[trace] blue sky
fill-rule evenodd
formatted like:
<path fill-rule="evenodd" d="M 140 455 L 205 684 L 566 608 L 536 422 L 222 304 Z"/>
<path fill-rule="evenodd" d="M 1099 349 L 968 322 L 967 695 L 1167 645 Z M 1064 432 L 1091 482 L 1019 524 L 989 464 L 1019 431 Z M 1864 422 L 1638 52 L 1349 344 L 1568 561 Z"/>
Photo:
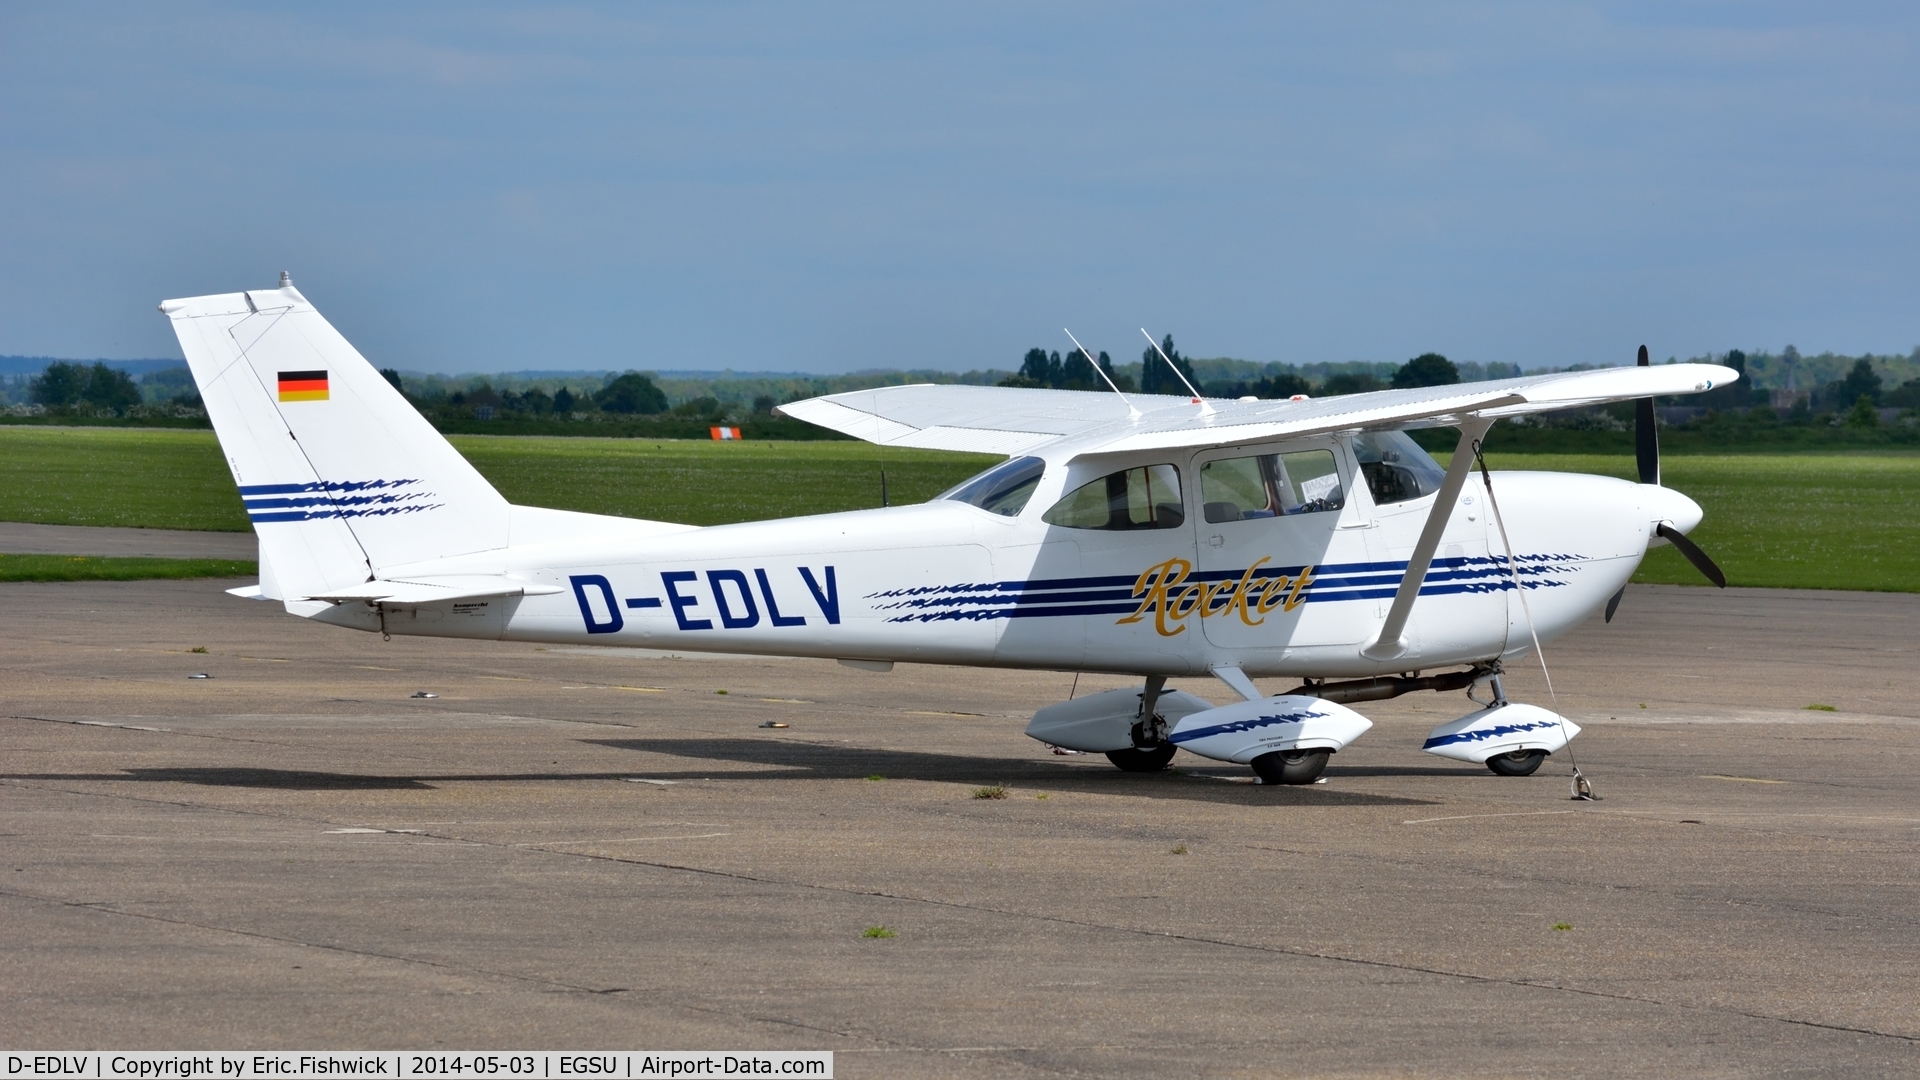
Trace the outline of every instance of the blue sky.
<path fill-rule="evenodd" d="M 1067 347 L 1062 327 L 1123 359 L 1138 356 L 1140 326 L 1173 335 L 1188 355 L 1294 361 L 1403 359 L 1430 349 L 1464 360 L 1550 364 L 1627 362 L 1642 340 L 1660 357 L 1741 348 L 1907 352 L 1920 338 L 1920 7 L 1830 4 L 904 5 L 63 4 L 0 5 L 0 353 L 119 358 L 178 355 L 158 299 L 270 285 L 281 268 L 373 361 L 426 372 L 622 367 L 836 372 L 869 367 L 1010 368 L 1028 346 Z"/>

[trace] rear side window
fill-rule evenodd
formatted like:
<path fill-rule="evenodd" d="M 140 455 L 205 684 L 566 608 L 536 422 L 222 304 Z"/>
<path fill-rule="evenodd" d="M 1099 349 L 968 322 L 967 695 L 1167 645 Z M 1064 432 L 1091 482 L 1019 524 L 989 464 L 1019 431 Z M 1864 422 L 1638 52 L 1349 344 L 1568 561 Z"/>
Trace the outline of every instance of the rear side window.
<path fill-rule="evenodd" d="M 1205 521 L 1215 523 L 1338 510 L 1344 505 L 1344 493 L 1332 453 L 1325 449 L 1209 461 L 1201 469 L 1201 488 Z"/>
<path fill-rule="evenodd" d="M 1002 516 L 1017 517 L 1029 501 L 1045 470 L 1045 461 L 1038 457 L 1022 457 L 1005 462 L 967 480 L 935 498 L 961 501 Z"/>
<path fill-rule="evenodd" d="M 1163 464 L 1117 471 L 1083 485 L 1066 495 L 1042 516 L 1048 524 L 1069 528 L 1107 530 L 1174 529 L 1185 523 L 1179 472 L 1175 465 Z"/>

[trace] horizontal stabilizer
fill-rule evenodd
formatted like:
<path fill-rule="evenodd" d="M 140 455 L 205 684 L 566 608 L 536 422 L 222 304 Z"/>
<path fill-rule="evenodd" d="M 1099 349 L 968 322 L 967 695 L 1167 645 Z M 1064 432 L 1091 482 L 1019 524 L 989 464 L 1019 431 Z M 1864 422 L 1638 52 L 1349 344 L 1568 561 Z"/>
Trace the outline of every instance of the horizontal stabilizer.
<path fill-rule="evenodd" d="M 549 595 L 563 592 L 559 587 L 525 582 L 502 575 L 464 575 L 410 581 L 376 580 L 347 588 L 332 590 L 325 594 L 308 596 L 308 600 L 339 602 L 360 601 L 409 606 L 450 601 L 520 595 Z"/>

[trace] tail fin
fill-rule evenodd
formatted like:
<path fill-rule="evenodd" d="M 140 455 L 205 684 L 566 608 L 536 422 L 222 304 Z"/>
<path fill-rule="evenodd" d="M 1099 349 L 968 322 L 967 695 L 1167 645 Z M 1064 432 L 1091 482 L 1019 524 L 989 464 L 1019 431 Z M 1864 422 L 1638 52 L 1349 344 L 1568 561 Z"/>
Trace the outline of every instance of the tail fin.
<path fill-rule="evenodd" d="M 159 310 L 169 315 L 261 544 L 262 594 L 292 604 L 369 580 L 385 567 L 506 547 L 510 515 L 505 499 L 304 299 L 283 273 L 280 288 L 164 301 Z"/>

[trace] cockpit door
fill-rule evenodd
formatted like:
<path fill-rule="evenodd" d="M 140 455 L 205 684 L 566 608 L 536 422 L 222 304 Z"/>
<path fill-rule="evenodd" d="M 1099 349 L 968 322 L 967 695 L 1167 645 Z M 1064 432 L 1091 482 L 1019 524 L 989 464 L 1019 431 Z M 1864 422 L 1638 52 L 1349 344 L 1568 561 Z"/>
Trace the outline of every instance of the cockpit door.
<path fill-rule="evenodd" d="M 1351 596 L 1350 579 L 1364 571 L 1366 545 L 1353 529 L 1340 528 L 1353 513 L 1348 496 L 1352 469 L 1330 439 L 1273 446 L 1209 451 L 1196 455 L 1192 467 L 1198 501 L 1196 579 L 1209 591 L 1200 623 L 1209 642 L 1218 647 L 1268 652 L 1275 661 L 1283 651 L 1350 645 L 1363 641 L 1373 626 L 1374 604 Z"/>

